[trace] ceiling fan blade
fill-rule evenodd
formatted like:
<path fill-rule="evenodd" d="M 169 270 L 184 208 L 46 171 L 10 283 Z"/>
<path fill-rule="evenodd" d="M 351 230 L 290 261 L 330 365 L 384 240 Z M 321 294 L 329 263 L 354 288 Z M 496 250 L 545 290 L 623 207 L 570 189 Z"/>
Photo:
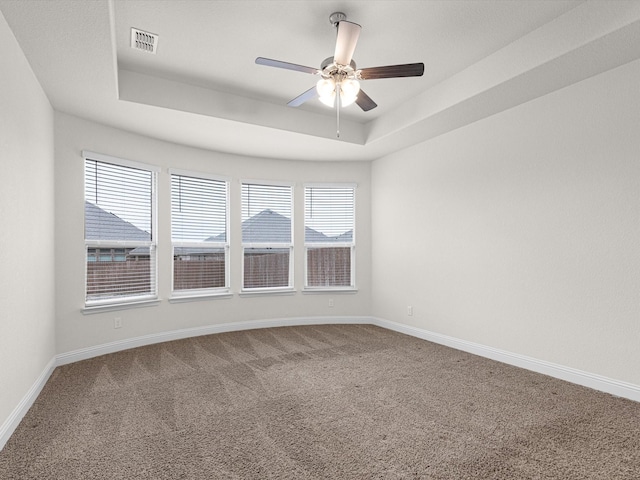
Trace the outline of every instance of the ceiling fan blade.
<path fill-rule="evenodd" d="M 255 61 L 256 64 L 268 66 L 307 73 L 312 74 L 317 74 L 321 72 L 316 68 L 309 67 L 291 63 L 261 57 L 257 57 Z"/>
<path fill-rule="evenodd" d="M 318 95 L 316 87 L 314 86 L 289 102 L 287 105 L 293 107 L 297 107 L 309 100 L 316 98 Z"/>
<path fill-rule="evenodd" d="M 355 102 L 362 110 L 366 112 L 373 109 L 378 105 L 360 88 Z"/>
<path fill-rule="evenodd" d="M 361 26 L 357 24 L 343 20 L 338 23 L 338 29 L 335 52 L 334 55 L 334 62 L 341 65 L 350 65 L 354 53 L 361 29 Z"/>
<path fill-rule="evenodd" d="M 364 80 L 375 79 L 392 78 L 403 77 L 422 76 L 424 72 L 424 63 L 414 63 L 412 64 L 407 64 L 387 66 L 366 68 L 360 70 L 360 78 Z"/>

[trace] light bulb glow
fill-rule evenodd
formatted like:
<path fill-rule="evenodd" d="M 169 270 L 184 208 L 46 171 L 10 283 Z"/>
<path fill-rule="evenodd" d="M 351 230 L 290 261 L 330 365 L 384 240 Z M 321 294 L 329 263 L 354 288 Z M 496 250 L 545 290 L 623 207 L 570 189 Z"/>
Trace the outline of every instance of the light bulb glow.
<path fill-rule="evenodd" d="M 335 105 L 335 96 L 336 98 L 335 92 L 331 92 L 330 94 L 321 96 L 319 98 L 320 101 L 327 106 L 333 108 Z"/>
<path fill-rule="evenodd" d="M 351 79 L 346 79 L 340 83 L 340 92 L 341 106 L 345 107 L 350 105 L 356 101 L 358 93 L 360 89 L 359 81 Z"/>
<path fill-rule="evenodd" d="M 322 78 L 317 82 L 316 89 L 320 97 L 326 96 L 330 96 L 331 94 L 335 92 L 335 81 L 331 78 Z"/>
<path fill-rule="evenodd" d="M 358 93 L 360 89 L 360 85 L 358 81 L 354 79 L 346 78 L 337 82 L 334 77 L 321 78 L 317 83 L 316 88 L 320 101 L 324 104 L 330 107 L 335 107 L 337 92 L 339 92 L 340 100 L 340 106 L 345 107 L 350 105 L 356 101 Z"/>

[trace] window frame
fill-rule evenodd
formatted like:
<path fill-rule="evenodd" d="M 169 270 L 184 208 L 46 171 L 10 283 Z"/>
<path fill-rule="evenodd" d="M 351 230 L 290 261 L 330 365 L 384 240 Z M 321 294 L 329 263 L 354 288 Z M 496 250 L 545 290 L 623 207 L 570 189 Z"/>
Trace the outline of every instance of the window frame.
<path fill-rule="evenodd" d="M 240 179 L 240 192 L 241 190 L 240 200 L 241 226 L 243 222 L 242 213 L 244 206 L 243 192 L 244 185 L 248 185 L 272 187 L 288 187 L 290 191 L 290 242 L 245 242 L 241 235 L 241 295 L 280 294 L 287 294 L 295 291 L 294 271 L 295 273 L 294 249 L 295 183 L 289 182 L 283 182 L 268 180 Z M 245 287 L 245 251 L 248 249 L 273 249 L 287 249 L 289 254 L 288 267 L 288 286 L 262 287 Z"/>
<path fill-rule="evenodd" d="M 225 242 L 197 242 L 173 241 L 173 207 L 171 207 L 170 212 L 171 250 L 171 296 L 168 300 L 171 302 L 194 299 L 214 297 L 227 297 L 231 295 L 230 278 L 230 184 L 230 178 L 201 172 L 170 168 L 168 170 L 170 181 L 170 204 L 173 205 L 173 176 L 180 176 L 203 180 L 208 180 L 225 183 Z M 176 290 L 174 285 L 175 277 L 175 248 L 196 248 L 204 245 L 211 248 L 222 248 L 224 252 L 225 262 L 225 287 L 220 287 Z"/>
<path fill-rule="evenodd" d="M 86 213 L 83 213 L 84 277 L 84 304 L 83 313 L 89 313 L 93 311 L 114 310 L 124 308 L 157 304 L 159 303 L 157 239 L 157 184 L 160 167 L 136 161 L 90 151 L 82 150 L 83 180 L 83 206 L 86 201 L 86 186 L 87 180 L 85 168 L 87 160 L 110 164 L 115 166 L 135 169 L 149 172 L 151 176 L 150 187 L 151 202 L 150 207 L 150 241 L 122 240 L 91 240 L 86 238 Z M 151 292 L 147 294 L 130 295 L 112 298 L 88 300 L 88 275 L 89 249 L 116 249 L 137 248 L 140 247 L 148 247 L 150 254 L 150 274 Z"/>
<path fill-rule="evenodd" d="M 336 292 L 357 292 L 356 275 L 356 244 L 357 184 L 348 182 L 339 183 L 304 183 L 303 188 L 304 228 L 304 285 L 303 292 L 307 293 Z M 306 236 L 307 220 L 306 216 L 307 208 L 307 188 L 330 189 L 336 189 L 340 188 L 349 189 L 353 189 L 353 203 L 352 207 L 353 215 L 352 238 L 350 242 L 306 242 Z M 350 248 L 350 285 L 320 286 L 309 285 L 309 273 L 308 254 L 310 249 L 317 249 L 320 248 Z"/>

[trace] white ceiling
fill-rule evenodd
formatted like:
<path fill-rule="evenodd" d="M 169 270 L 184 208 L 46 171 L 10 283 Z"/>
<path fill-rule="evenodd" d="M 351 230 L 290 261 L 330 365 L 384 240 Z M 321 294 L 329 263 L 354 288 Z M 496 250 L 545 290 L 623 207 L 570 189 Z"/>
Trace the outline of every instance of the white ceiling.
<path fill-rule="evenodd" d="M 41 84 L 56 110 L 157 138 L 208 149 L 253 156 L 307 160 L 370 160 L 438 135 L 636 59 L 640 57 L 640 1 L 509 0 L 415 1 L 316 1 L 94 0 L 0 0 L 0 9 L 14 33 Z M 336 139 L 336 112 L 314 100 L 298 108 L 286 107 L 286 103 L 315 84 L 316 76 L 254 64 L 259 56 L 315 67 L 334 52 L 336 33 L 328 18 L 333 11 L 346 12 L 348 19 L 363 26 L 354 56 L 359 68 L 404 63 L 425 62 L 424 77 L 362 81 L 362 88 L 379 106 L 365 114 L 355 104 L 341 111 L 341 137 Z M 129 48 L 131 26 L 160 35 L 157 56 Z"/>

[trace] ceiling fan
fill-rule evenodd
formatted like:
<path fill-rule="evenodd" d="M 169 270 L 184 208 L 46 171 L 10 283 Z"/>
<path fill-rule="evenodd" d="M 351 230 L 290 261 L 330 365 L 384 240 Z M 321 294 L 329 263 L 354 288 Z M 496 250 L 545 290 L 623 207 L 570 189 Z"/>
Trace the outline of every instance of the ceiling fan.
<path fill-rule="evenodd" d="M 360 88 L 359 80 L 366 80 L 418 76 L 422 76 L 424 72 L 424 63 L 418 63 L 395 65 L 357 69 L 353 56 L 362 26 L 355 23 L 347 21 L 345 13 L 335 12 L 330 15 L 329 20 L 337 29 L 337 37 L 334 56 L 326 58 L 321 64 L 320 69 L 262 57 L 256 58 L 255 63 L 262 65 L 307 73 L 322 76 L 316 85 L 290 101 L 287 106 L 297 107 L 310 100 L 317 98 L 323 103 L 331 107 L 336 107 L 338 125 L 337 134 L 339 138 L 339 109 L 355 103 L 365 112 L 372 110 L 378 105 Z"/>

